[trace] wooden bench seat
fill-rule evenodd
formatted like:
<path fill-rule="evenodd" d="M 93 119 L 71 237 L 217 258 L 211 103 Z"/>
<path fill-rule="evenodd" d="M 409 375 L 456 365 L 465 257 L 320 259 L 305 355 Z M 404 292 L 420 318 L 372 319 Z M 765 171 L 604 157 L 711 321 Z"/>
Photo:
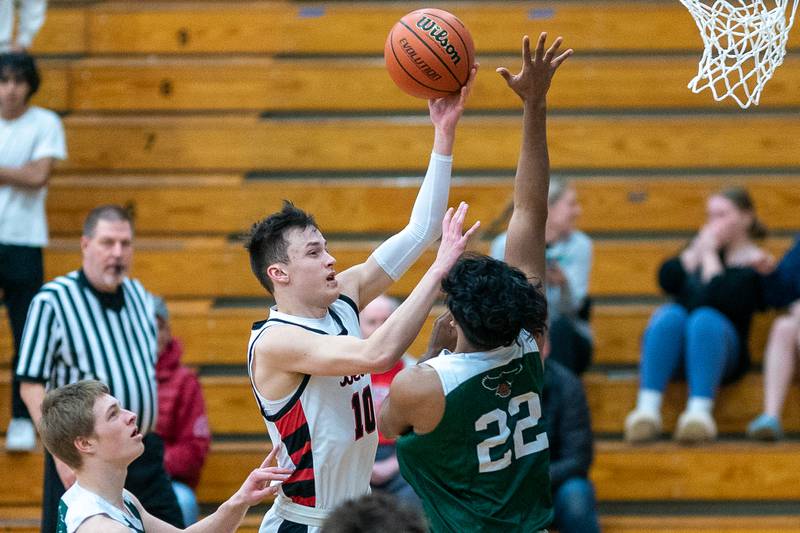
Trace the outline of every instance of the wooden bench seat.
<path fill-rule="evenodd" d="M 700 447 L 683 447 L 669 442 L 637 447 L 613 441 L 598 441 L 592 474 L 599 501 L 717 500 L 757 500 L 790 501 L 800 499 L 800 479 L 795 464 L 800 445 L 795 442 L 766 445 L 737 442 L 722 442 Z M 269 451 L 269 442 L 215 442 L 203 471 L 197 497 L 202 503 L 217 503 L 225 500 L 237 490 L 249 471 L 258 466 Z M 14 471 L 17 481 L 11 480 L 0 487 L 0 505 L 36 506 L 41 500 L 41 480 L 42 457 L 40 453 L 16 455 L 0 452 L 0 461 L 5 471 Z"/>
<path fill-rule="evenodd" d="M 88 10 L 88 37 L 90 53 L 244 53 L 342 54 L 382 54 L 384 42 L 391 26 L 414 6 L 374 2 L 340 3 L 324 5 L 305 3 L 166 3 L 162 4 L 116 2 L 97 5 Z M 701 50 L 701 41 L 692 18 L 682 6 L 673 3 L 573 2 L 525 2 L 437 5 L 458 15 L 470 30 L 480 53 L 519 51 L 521 35 L 546 30 L 553 35 L 565 35 L 568 45 L 578 50 L 645 50 L 650 51 Z"/>
<path fill-rule="evenodd" d="M 592 372 L 585 375 L 584 380 L 592 418 L 592 424 L 594 431 L 602 433 L 622 433 L 625 416 L 635 406 L 639 382 L 637 374 L 633 372 L 618 375 Z M 715 404 L 715 418 L 721 434 L 743 434 L 748 423 L 763 411 L 763 375 L 751 372 L 735 383 L 722 388 Z M 663 403 L 663 429 L 671 435 L 678 416 L 685 408 L 687 396 L 685 382 L 669 384 Z M 784 405 L 783 423 L 785 431 L 794 432 L 800 431 L 800 390 L 796 385 L 791 387 Z"/>
<path fill-rule="evenodd" d="M 211 299 L 192 299 L 188 300 L 172 300 L 168 302 L 173 333 L 182 340 L 185 348 L 184 363 L 195 366 L 216 365 L 243 365 L 248 326 L 267 315 L 266 300 L 264 305 L 216 306 Z M 637 365 L 640 357 L 640 339 L 655 306 L 638 304 L 598 304 L 593 307 L 591 320 L 595 344 L 594 365 Z M 777 313 L 768 312 L 756 315 L 751 331 L 750 350 L 755 363 L 761 363 L 769 329 Z M 0 311 L 0 366 L 10 366 L 12 342 L 5 309 Z M 435 318 L 445 309 L 438 305 L 433 309 L 420 334 L 409 350 L 410 355 L 419 356 L 425 352 Z"/>
<path fill-rule="evenodd" d="M 264 433 L 263 421 L 258 416 L 248 378 L 236 376 L 209 376 L 202 379 L 212 430 L 218 434 L 234 433 L 245 434 Z M 635 372 L 617 376 L 598 372 L 590 372 L 584 379 L 590 406 L 593 428 L 596 432 L 622 434 L 624 418 L 635 405 L 638 386 L 638 378 Z M 716 405 L 715 415 L 721 434 L 743 434 L 748 422 L 760 413 L 763 407 L 763 380 L 761 375 L 753 373 L 746 376 L 737 383 L 723 387 Z M 686 388 L 684 383 L 676 383 L 669 386 L 664 402 L 664 430 L 671 434 L 678 416 L 686 404 Z M 784 427 L 786 431 L 800 432 L 800 389 L 792 387 L 785 404 Z"/>
<path fill-rule="evenodd" d="M 218 234 L 243 233 L 256 220 L 279 209 L 283 199 L 289 199 L 312 214 L 326 234 L 391 234 L 406 226 L 422 178 L 303 178 L 245 179 L 237 174 L 192 176 L 169 175 L 141 176 L 121 176 L 108 179 L 77 175 L 58 175 L 51 180 L 48 195 L 48 222 L 53 235 L 79 235 L 86 215 L 94 206 L 109 202 L 129 206 L 135 212 L 137 235 Z M 704 223 L 706 197 L 734 183 L 747 187 L 753 197 L 761 218 L 771 230 L 795 230 L 800 228 L 800 176 L 778 176 L 682 177 L 670 176 L 587 177 L 572 180 L 582 202 L 582 214 L 577 224 L 584 232 L 693 232 Z M 470 216 L 481 220 L 484 228 L 504 229 L 502 216 L 513 195 L 512 177 L 455 178 L 450 188 L 450 204 L 465 200 L 470 206 Z"/>
<path fill-rule="evenodd" d="M 43 63 L 45 81 L 36 103 L 59 110 L 86 111 L 267 111 L 280 112 L 425 111 L 425 102 L 402 93 L 391 81 L 381 58 L 316 58 L 245 57 L 230 58 L 95 58 L 70 61 L 67 68 L 63 63 L 47 61 Z M 695 95 L 685 87 L 696 73 L 698 57 L 693 53 L 678 57 L 672 55 L 575 57 L 559 74 L 547 100 L 551 110 L 586 109 L 642 109 L 731 108 L 736 105 L 731 99 L 718 103 L 704 94 Z M 469 109 L 519 110 L 520 100 L 493 71 L 499 66 L 518 68 L 519 58 L 515 56 L 481 59 L 481 73 L 470 98 Z M 800 60 L 789 56 L 770 81 L 758 108 L 798 106 L 800 98 L 794 89 L 800 82 Z"/>
<path fill-rule="evenodd" d="M 324 119 L 317 118 L 265 119 L 248 115 L 188 116 L 69 116 L 65 120 L 71 158 L 60 167 L 73 171 L 104 173 L 116 171 L 243 172 L 257 170 L 283 172 L 407 171 L 427 167 L 433 133 L 428 117 Z M 777 168 L 796 167 L 800 162 L 800 125 L 793 114 L 784 113 L 769 115 L 750 113 L 746 115 L 591 116 L 559 115 L 549 118 L 550 157 L 554 170 L 579 169 L 591 170 L 636 169 L 660 170 L 689 168 L 724 169 L 771 167 Z M 520 125 L 518 117 L 466 117 L 461 121 L 455 147 L 457 171 L 514 170 L 518 158 Z"/>
<path fill-rule="evenodd" d="M 168 297 L 264 297 L 266 293 L 249 270 L 249 260 L 242 244 L 222 238 L 200 238 L 163 239 L 141 238 L 137 240 L 133 274 L 152 292 Z M 673 239 L 630 240 L 622 239 L 597 239 L 594 244 L 594 263 L 590 280 L 590 294 L 597 296 L 657 296 L 661 294 L 656 282 L 658 267 L 663 260 L 679 251 L 686 241 Z M 80 258 L 77 239 L 54 240 L 45 257 L 45 278 L 49 279 L 80 267 Z M 335 241 L 330 244 L 331 252 L 337 260 L 336 268 L 340 272 L 350 266 L 365 261 L 379 242 L 371 241 Z M 435 247 L 431 247 L 413 267 L 389 291 L 394 295 L 407 295 L 434 259 Z M 776 238 L 768 241 L 766 248 L 779 258 L 791 243 L 790 239 Z M 488 252 L 488 242 L 475 242 L 471 248 L 484 253 Z"/>

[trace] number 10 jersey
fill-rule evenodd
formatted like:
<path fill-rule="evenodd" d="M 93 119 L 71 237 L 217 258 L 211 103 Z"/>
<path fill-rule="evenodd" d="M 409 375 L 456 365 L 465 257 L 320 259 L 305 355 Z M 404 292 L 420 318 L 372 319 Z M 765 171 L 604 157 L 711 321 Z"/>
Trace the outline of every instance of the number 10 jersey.
<path fill-rule="evenodd" d="M 275 503 L 269 513 L 294 522 L 319 527 L 329 511 L 343 501 L 367 494 L 378 441 L 369 375 L 341 376 L 324 376 L 306 375 L 294 393 L 278 401 L 265 400 L 253 383 L 254 393 L 273 445 L 284 444 L 278 455 L 278 466 L 295 470 L 282 485 Z M 272 309 L 268 320 L 253 324 L 248 352 L 248 368 L 251 378 L 255 343 L 268 328 L 292 325 L 323 335 L 348 335 L 360 337 L 357 308 L 350 298 L 341 295 L 330 307 L 327 315 L 320 319 L 293 316 Z"/>
<path fill-rule="evenodd" d="M 425 434 L 408 433 L 397 440 L 397 452 L 401 473 L 421 498 L 433 532 L 463 532 L 475 531 L 532 532 L 545 528 L 552 520 L 548 441 L 541 415 L 540 395 L 543 387 L 543 369 L 535 341 L 524 331 L 513 345 L 485 352 L 463 353 L 444 353 L 425 362 L 438 373 L 445 395 L 445 410 L 441 421 L 433 431 Z"/>

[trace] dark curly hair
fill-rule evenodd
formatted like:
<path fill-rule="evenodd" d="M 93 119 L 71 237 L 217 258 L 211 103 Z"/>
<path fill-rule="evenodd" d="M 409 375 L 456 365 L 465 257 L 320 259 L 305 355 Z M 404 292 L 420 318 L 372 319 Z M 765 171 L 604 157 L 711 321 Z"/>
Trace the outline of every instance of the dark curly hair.
<path fill-rule="evenodd" d="M 446 295 L 446 304 L 469 342 L 478 349 L 487 350 L 510 345 L 515 341 L 523 328 L 533 335 L 543 334 L 546 328 L 547 306 L 541 283 L 531 284 L 523 272 L 491 257 L 475 254 L 465 254 L 456 264 L 442 283 L 442 289 Z"/>

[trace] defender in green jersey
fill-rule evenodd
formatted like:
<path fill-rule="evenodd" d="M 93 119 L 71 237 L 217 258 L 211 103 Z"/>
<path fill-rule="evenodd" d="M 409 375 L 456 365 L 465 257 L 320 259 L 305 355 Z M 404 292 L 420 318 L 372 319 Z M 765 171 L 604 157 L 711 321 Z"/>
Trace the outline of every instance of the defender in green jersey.
<path fill-rule="evenodd" d="M 497 70 L 524 102 L 522 149 L 515 179 L 514 210 L 509 225 L 504 263 L 485 256 L 473 255 L 462 257 L 442 283 L 455 337 L 455 348 L 397 374 L 380 415 L 380 430 L 389 437 L 400 435 L 396 445 L 402 474 L 421 497 L 432 532 L 535 532 L 549 526 L 552 518 L 547 434 L 541 416 L 540 394 L 543 388 L 543 369 L 536 342 L 541 339 L 546 327 L 546 301 L 541 284 L 545 270 L 545 231 L 549 167 L 546 138 L 546 97 L 553 74 L 572 53 L 572 49 L 559 54 L 560 37 L 545 51 L 546 34 L 542 34 L 532 57 L 528 37 L 523 38 L 523 69 L 515 76 L 503 68 Z M 439 321 L 437 331 L 445 329 L 447 324 Z"/>

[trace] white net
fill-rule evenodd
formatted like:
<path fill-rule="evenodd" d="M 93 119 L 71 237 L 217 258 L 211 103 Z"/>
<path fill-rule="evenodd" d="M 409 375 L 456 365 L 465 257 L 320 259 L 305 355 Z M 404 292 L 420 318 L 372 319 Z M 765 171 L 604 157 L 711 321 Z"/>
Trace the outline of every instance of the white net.
<path fill-rule="evenodd" d="M 789 32 L 793 24 L 799 0 L 680 0 L 694 17 L 704 43 L 704 52 L 699 64 L 698 73 L 687 86 L 696 93 L 709 88 L 717 102 L 731 96 L 743 109 L 758 103 L 764 86 L 784 60 Z"/>

